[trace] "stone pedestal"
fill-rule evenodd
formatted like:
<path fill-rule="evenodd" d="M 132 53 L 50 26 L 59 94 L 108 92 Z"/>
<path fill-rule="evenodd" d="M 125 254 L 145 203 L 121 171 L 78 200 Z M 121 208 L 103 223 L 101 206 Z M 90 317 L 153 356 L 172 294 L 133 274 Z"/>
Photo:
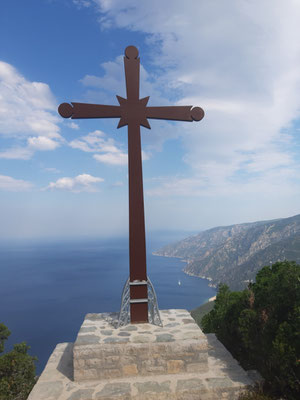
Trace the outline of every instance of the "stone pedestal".
<path fill-rule="evenodd" d="M 58 344 L 51 356 L 43 372 L 27 400 L 202 400 L 237 399 L 240 393 L 255 382 L 238 364 L 213 334 L 204 335 L 186 310 L 162 310 L 161 315 L 163 327 L 147 324 L 138 324 L 117 328 L 117 314 L 112 313 L 98 314 L 87 314 L 74 344 L 70 343 Z"/>
<path fill-rule="evenodd" d="M 163 327 L 148 324 L 138 324 L 117 328 L 118 314 L 111 313 L 107 314 L 87 314 L 76 339 L 73 352 L 74 358 L 74 380 L 77 381 L 122 378 L 130 376 L 146 376 L 192 372 L 206 372 L 208 368 L 208 346 L 207 339 L 189 313 L 185 310 L 163 310 L 161 316 Z"/>

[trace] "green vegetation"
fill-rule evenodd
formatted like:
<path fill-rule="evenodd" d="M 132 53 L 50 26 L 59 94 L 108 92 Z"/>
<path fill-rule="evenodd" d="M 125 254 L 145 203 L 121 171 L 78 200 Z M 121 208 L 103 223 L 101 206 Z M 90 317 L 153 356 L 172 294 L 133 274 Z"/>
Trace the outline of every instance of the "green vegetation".
<path fill-rule="evenodd" d="M 35 366 L 34 362 L 36 358 L 31 356 L 27 353 L 30 348 L 25 342 L 14 345 L 13 350 L 0 356 L 0 400 L 26 400 L 36 381 L 35 376 Z M 11 333 L 4 324 L 0 324 L 0 353 L 4 352 L 4 342 Z"/>
<path fill-rule="evenodd" d="M 218 338 L 239 361 L 245 369 L 257 369 L 266 380 L 266 388 L 270 394 L 283 397 L 290 400 L 300 399 L 300 266 L 293 262 L 284 261 L 262 268 L 256 276 L 256 282 L 249 285 L 248 289 L 234 293 L 225 285 L 220 285 L 213 310 L 204 316 L 201 323 L 204 333 L 215 332 Z"/>
<path fill-rule="evenodd" d="M 239 400 L 272 400 L 272 398 L 266 395 L 259 390 L 248 390 L 250 391 L 243 393 L 244 394 L 240 395 Z"/>
<path fill-rule="evenodd" d="M 206 303 L 205 303 L 202 305 L 191 311 L 191 315 L 198 325 L 202 328 L 203 330 L 202 321 L 203 316 L 210 312 L 214 307 L 214 301 L 210 301 Z"/>

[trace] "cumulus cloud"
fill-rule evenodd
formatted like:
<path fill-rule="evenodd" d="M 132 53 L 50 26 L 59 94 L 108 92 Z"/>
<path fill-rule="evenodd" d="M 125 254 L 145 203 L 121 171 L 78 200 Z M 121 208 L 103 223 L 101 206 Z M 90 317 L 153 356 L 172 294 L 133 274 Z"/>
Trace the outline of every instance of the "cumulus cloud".
<path fill-rule="evenodd" d="M 47 151 L 56 149 L 60 145 L 57 141 L 45 136 L 39 136 L 37 137 L 29 137 L 27 140 L 27 144 L 23 147 L 13 147 L 6 150 L 0 152 L 0 158 L 7 159 L 21 159 L 26 160 L 31 158 L 35 151 Z"/>
<path fill-rule="evenodd" d="M 55 182 L 50 182 L 46 189 L 54 189 L 65 190 L 77 193 L 82 192 L 94 192 L 99 191 L 95 185 L 96 184 L 104 181 L 104 179 L 99 177 L 95 177 L 91 175 L 87 174 L 81 174 L 73 178 L 69 177 L 60 178 Z"/>
<path fill-rule="evenodd" d="M 41 82 L 32 82 L 27 80 L 11 65 L 0 60 L 0 134 L 19 143 L 0 153 L 0 158 L 15 158 L 27 159 L 31 157 L 36 150 L 53 150 L 60 145 L 62 138 L 59 132 L 58 117 L 56 114 L 56 105 L 54 97 L 48 85 Z M 23 141 L 23 145 L 18 144 Z"/>
<path fill-rule="evenodd" d="M 127 165 L 127 152 L 123 151 L 117 144 L 113 138 L 107 138 L 105 133 L 99 130 L 90 133 L 89 134 L 78 139 L 73 140 L 69 144 L 71 147 L 82 150 L 82 151 L 94 153 L 93 158 L 97 161 L 107 164 L 114 165 Z"/>
<path fill-rule="evenodd" d="M 93 155 L 93 158 L 97 161 L 107 164 L 114 165 L 127 165 L 127 159 L 128 161 L 127 154 L 125 153 L 120 153 L 122 152 L 116 153 L 115 153 L 111 152 L 113 153 L 97 154 Z"/>
<path fill-rule="evenodd" d="M 39 150 L 43 151 L 48 150 L 53 150 L 59 146 L 59 143 L 52 139 L 44 136 L 39 136 L 37 137 L 32 137 L 28 138 L 28 147 L 35 150 Z"/>
<path fill-rule="evenodd" d="M 0 176 L 0 190 L 5 191 L 11 191 L 15 192 L 22 191 L 26 191 L 30 190 L 33 186 L 33 184 L 27 181 L 23 180 L 19 180 L 9 176 L 1 175 Z"/>
<path fill-rule="evenodd" d="M 240 1 L 222 2 L 214 0 L 185 3 L 179 0 L 168 2 L 168 13 L 160 13 L 161 1 L 143 2 L 136 0 L 93 0 L 100 14 L 99 22 L 103 29 L 115 27 L 146 33 L 148 43 L 152 45 L 152 67 L 157 67 L 158 78 L 156 83 L 147 76 L 141 87 L 146 84 L 164 97 L 177 99 L 177 104 L 190 104 L 202 106 L 206 113 L 204 120 L 199 123 L 177 125 L 175 136 L 181 135 L 185 153 L 184 160 L 191 168 L 191 172 L 196 180 L 201 176 L 211 188 L 226 182 L 228 190 L 232 190 L 232 182 L 238 182 L 240 174 L 252 185 L 252 173 L 258 173 L 261 180 L 276 186 L 277 182 L 269 180 L 281 179 L 281 183 L 285 185 L 285 179 L 292 179 L 299 184 L 295 174 L 299 166 L 295 158 L 293 123 L 300 117 L 300 42 L 294 39 L 300 36 L 300 8 L 297 1 L 263 0 L 258 3 L 244 0 Z M 85 77 L 82 83 L 97 86 L 117 75 L 116 67 L 121 63 L 121 59 L 104 65 L 105 73 L 103 79 Z M 166 133 L 161 129 L 155 139 L 163 140 L 169 137 L 169 128 Z M 257 189 L 268 190 L 269 185 L 257 185 Z M 116 87 L 116 82 L 112 79 L 109 83 Z M 274 168 L 280 173 L 274 173 Z"/>
<path fill-rule="evenodd" d="M 99 130 L 96 130 L 83 137 L 72 140 L 69 144 L 72 148 L 79 149 L 85 152 L 96 153 L 92 155 L 96 161 L 110 165 L 114 165 L 123 166 L 128 164 L 128 158 L 127 149 L 123 149 L 113 138 L 109 137 L 103 132 Z M 149 160 L 151 157 L 151 152 L 142 151 L 142 157 L 143 161 Z"/>

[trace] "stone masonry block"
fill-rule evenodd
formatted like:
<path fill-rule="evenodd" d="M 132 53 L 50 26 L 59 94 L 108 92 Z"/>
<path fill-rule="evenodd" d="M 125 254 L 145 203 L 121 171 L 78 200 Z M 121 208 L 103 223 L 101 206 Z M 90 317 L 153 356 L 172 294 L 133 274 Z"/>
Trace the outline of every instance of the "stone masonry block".
<path fill-rule="evenodd" d="M 186 371 L 189 373 L 195 373 L 204 372 L 208 371 L 208 365 L 204 363 L 189 363 L 191 364 L 186 364 Z"/>
<path fill-rule="evenodd" d="M 124 365 L 122 368 L 124 376 L 133 376 L 138 374 L 138 372 L 137 365 L 135 364 L 127 364 L 129 365 Z"/>
<path fill-rule="evenodd" d="M 139 372 L 142 375 L 150 375 L 157 374 L 166 373 L 167 365 L 165 360 L 161 359 L 155 359 L 149 358 L 149 359 L 142 361 L 140 365 Z"/>
<path fill-rule="evenodd" d="M 167 373 L 170 374 L 177 374 L 183 372 L 185 368 L 184 369 L 185 365 L 184 361 L 180 360 L 169 360 L 167 363 Z"/>
<path fill-rule="evenodd" d="M 75 376 L 75 370 L 74 373 L 74 380 L 79 380 L 77 381 L 84 380 L 97 380 L 98 378 L 98 374 L 97 369 L 89 369 L 83 368 L 85 369 L 77 369 L 76 372 L 76 379 Z"/>

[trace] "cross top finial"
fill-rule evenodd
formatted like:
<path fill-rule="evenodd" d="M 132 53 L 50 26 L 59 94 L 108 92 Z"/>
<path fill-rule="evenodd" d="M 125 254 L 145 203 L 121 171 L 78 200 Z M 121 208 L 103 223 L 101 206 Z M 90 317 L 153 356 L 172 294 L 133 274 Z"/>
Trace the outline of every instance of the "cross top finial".
<path fill-rule="evenodd" d="M 138 58 L 139 53 L 138 49 L 134 46 L 128 46 L 125 50 L 125 56 L 129 59 L 137 59 L 137 56 Z"/>

